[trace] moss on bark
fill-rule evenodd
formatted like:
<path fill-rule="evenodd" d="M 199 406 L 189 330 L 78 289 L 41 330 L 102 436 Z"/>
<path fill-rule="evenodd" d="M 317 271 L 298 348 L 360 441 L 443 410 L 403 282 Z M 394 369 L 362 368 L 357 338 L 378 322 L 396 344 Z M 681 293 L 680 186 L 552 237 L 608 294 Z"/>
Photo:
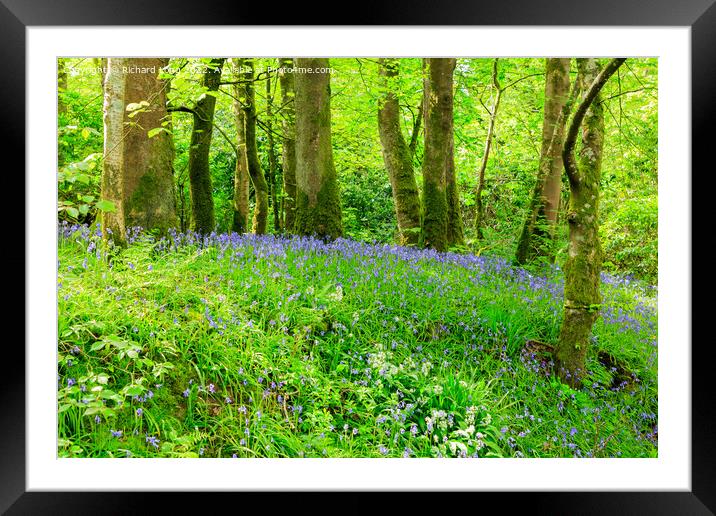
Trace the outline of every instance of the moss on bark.
<path fill-rule="evenodd" d="M 167 122 L 166 97 L 167 82 L 158 78 L 161 68 L 168 64 L 168 58 L 110 58 L 105 82 L 104 117 L 104 163 L 103 167 L 101 197 L 114 203 L 116 212 L 102 212 L 102 227 L 118 245 L 125 245 L 127 227 L 140 226 L 148 231 L 163 234 L 170 228 L 177 227 L 172 163 L 173 159 L 173 147 L 171 138 L 164 130 L 151 138 L 147 137 L 149 130 L 161 127 Z M 125 109 L 130 104 L 139 105 L 142 101 L 146 104 L 133 112 Z"/>
<path fill-rule="evenodd" d="M 565 283 L 564 318 L 556 351 L 556 365 L 558 375 L 562 381 L 573 387 L 580 387 L 585 373 L 585 363 L 592 327 L 598 315 L 601 299 L 599 288 L 602 262 L 602 253 L 598 236 L 599 194 L 602 150 L 604 141 L 604 119 L 598 91 L 590 88 L 576 114 L 585 113 L 582 122 L 576 115 L 572 124 L 581 123 L 581 144 L 577 169 L 568 170 L 571 194 L 567 218 L 570 231 L 568 257 L 564 267 Z M 579 71 L 584 84 L 598 84 L 597 75 L 603 76 L 595 59 L 578 59 Z M 565 142 L 565 162 L 574 148 L 574 141 L 569 137 Z M 576 134 L 572 125 L 569 133 Z"/>
<path fill-rule="evenodd" d="M 189 159 L 188 164 L 192 213 L 192 229 L 198 233 L 207 234 L 215 230 L 215 219 L 212 186 L 211 173 L 209 166 L 209 155 L 213 130 L 213 123 L 216 100 L 215 96 L 206 94 L 196 102 L 193 117 L 193 127 L 189 151 Z M 203 72 L 202 86 L 211 92 L 217 91 L 219 87 L 224 58 L 217 58 L 212 60 Z"/>
<path fill-rule="evenodd" d="M 448 247 L 448 223 L 447 170 L 448 156 L 450 149 L 450 135 L 452 128 L 452 105 L 453 101 L 452 76 L 455 65 L 455 58 L 426 58 L 425 63 L 424 96 L 425 130 L 425 148 L 423 160 L 423 244 L 439 251 L 445 251 Z"/>
<path fill-rule="evenodd" d="M 294 74 L 285 70 L 291 69 L 295 66 L 292 58 L 280 58 L 281 71 L 279 77 L 281 89 L 283 110 L 282 129 L 283 133 L 282 150 L 282 161 L 284 190 L 285 194 L 283 202 L 284 212 L 284 229 L 289 232 L 294 231 L 296 204 L 296 145 L 295 122 L 295 99 Z"/>
<path fill-rule="evenodd" d="M 385 93 L 378 111 L 378 122 L 381 146 L 384 162 L 390 181 L 399 233 L 399 244 L 413 246 L 418 245 L 420 233 L 420 203 L 417 184 L 414 175 L 411 152 L 403 137 L 400 125 L 400 113 L 395 81 L 398 76 L 398 61 L 394 59 L 381 59 L 381 65 L 380 72 L 384 80 Z"/>
<path fill-rule="evenodd" d="M 553 246 L 554 230 L 557 219 L 560 197 L 563 166 L 562 159 L 562 144 L 567 117 L 564 111 L 569 93 L 569 78 L 570 58 L 547 58 L 546 63 L 545 100 L 540 161 L 534 189 L 517 248 L 515 260 L 517 264 L 525 264 L 540 256 L 546 257 L 551 262 L 554 258 Z"/>
<path fill-rule="evenodd" d="M 330 106 L 330 84 L 329 61 L 325 58 L 298 58 L 296 62 L 297 67 L 312 71 L 296 73 L 295 80 L 296 139 L 296 180 L 297 184 L 295 232 L 304 235 L 315 235 L 319 237 L 333 239 L 343 235 L 340 199 L 340 193 L 332 155 Z"/>
<path fill-rule="evenodd" d="M 266 180 L 259 160 L 256 139 L 256 119 L 254 77 L 254 65 L 252 59 L 245 59 L 243 63 L 245 70 L 243 76 L 244 80 L 242 102 L 244 113 L 244 131 L 248 168 L 255 193 L 255 207 L 252 225 L 252 229 L 255 234 L 265 234 L 267 229 L 268 209 L 268 184 Z"/>

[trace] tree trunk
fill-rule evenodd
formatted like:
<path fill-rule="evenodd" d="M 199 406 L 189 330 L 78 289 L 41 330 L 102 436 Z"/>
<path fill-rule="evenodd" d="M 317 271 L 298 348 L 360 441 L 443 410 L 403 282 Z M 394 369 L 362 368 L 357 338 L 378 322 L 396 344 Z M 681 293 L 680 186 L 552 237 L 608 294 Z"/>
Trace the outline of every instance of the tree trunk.
<path fill-rule="evenodd" d="M 552 243 L 559 210 L 563 164 L 562 157 L 562 145 L 567 118 L 562 112 L 568 100 L 570 79 L 569 80 L 570 58 L 547 58 L 546 65 L 545 96 L 541 153 L 536 183 L 517 249 L 516 262 L 520 264 L 528 263 L 538 256 L 544 256 L 554 262 L 554 251 Z"/>
<path fill-rule="evenodd" d="M 173 174 L 173 147 L 171 137 L 167 132 L 161 131 L 152 138 L 148 137 L 148 130 L 159 128 L 167 121 L 166 96 L 167 82 L 158 78 L 159 70 L 168 64 L 168 58 L 110 58 L 105 82 L 104 103 L 104 153 L 101 194 L 103 200 L 113 201 L 116 211 L 102 213 L 102 228 L 119 245 L 126 244 L 126 228 L 139 225 L 147 230 L 164 234 L 168 229 L 176 226 L 176 219 Z M 125 109 L 131 103 L 136 105 L 146 101 L 146 107 L 129 112 Z"/>
<path fill-rule="evenodd" d="M 282 162 L 284 190 L 285 194 L 283 203 L 284 211 L 284 227 L 286 231 L 293 232 L 295 224 L 296 190 L 296 150 L 294 73 L 283 69 L 294 69 L 294 61 L 290 58 L 280 58 L 280 65 L 281 70 L 279 75 L 282 97 L 282 130 L 283 134 L 282 149 Z"/>
<path fill-rule="evenodd" d="M 453 120 L 451 115 L 451 126 L 449 132 L 449 138 L 448 153 L 446 159 L 446 183 L 447 217 L 448 226 L 447 229 L 447 244 L 449 248 L 459 248 L 465 246 L 459 191 L 456 178 L 454 160 L 454 143 Z"/>
<path fill-rule="evenodd" d="M 238 84 L 233 84 L 233 90 L 234 96 L 233 109 L 237 134 L 237 157 L 234 175 L 233 210 L 232 231 L 239 233 L 245 233 L 249 231 L 249 198 L 250 178 L 248 162 L 246 151 L 245 120 L 244 110 L 239 99 L 243 98 L 244 88 Z M 234 65 L 239 71 L 243 66 L 243 59 L 235 59 Z M 236 78 L 242 78 L 241 74 Z"/>
<path fill-rule="evenodd" d="M 274 229 L 276 233 L 280 233 L 281 229 L 281 220 L 278 189 L 280 184 L 277 177 L 278 171 L 277 159 L 275 153 L 275 148 L 273 130 L 273 122 L 274 118 L 273 109 L 273 93 L 271 89 L 271 77 L 269 73 L 271 67 L 267 66 L 266 91 L 266 132 L 268 147 L 268 174 L 270 189 L 270 195 L 274 218 Z"/>
<path fill-rule="evenodd" d="M 256 141 L 256 119 L 254 79 L 254 65 L 252 59 L 245 59 L 243 65 L 245 70 L 242 78 L 245 82 L 241 85 L 243 89 L 241 100 L 244 111 L 245 140 L 249 174 L 254 187 L 255 195 L 255 205 L 252 229 L 255 234 L 266 234 L 268 211 L 268 186 L 259 160 Z"/>
<path fill-rule="evenodd" d="M 599 289 L 602 257 L 598 231 L 600 171 L 604 136 L 603 108 L 600 102 L 599 93 L 606 81 L 625 60 L 614 59 L 600 72 L 595 58 L 577 59 L 582 85 L 589 86 L 570 124 L 564 144 L 563 159 L 570 185 L 571 195 L 567 218 L 569 225 L 569 245 L 568 258 L 564 267 L 565 275 L 564 318 L 555 354 L 557 373 L 561 380 L 574 388 L 580 387 L 586 372 L 585 363 L 592 327 L 598 315 L 601 298 Z M 582 142 L 577 165 L 573 153 L 580 125 Z"/>
<path fill-rule="evenodd" d="M 211 174 L 209 163 L 209 155 L 213 130 L 213 123 L 216 100 L 215 96 L 205 93 L 196 103 L 193 115 L 193 127 L 189 152 L 188 164 L 192 213 L 192 229 L 201 234 L 211 233 L 215 228 L 215 218 Z M 214 58 L 203 73 L 202 86 L 210 92 L 216 92 L 219 88 L 224 58 Z"/>
<path fill-rule="evenodd" d="M 450 150 L 450 136 L 452 128 L 453 106 L 452 76 L 456 61 L 454 58 L 426 58 L 424 62 L 425 66 L 424 91 L 425 138 L 423 164 L 423 244 L 440 252 L 448 249 L 448 202 L 446 188 L 446 181 L 448 157 Z"/>
<path fill-rule="evenodd" d="M 418 189 L 414 174 L 411 151 L 405 142 L 400 125 L 400 114 L 395 81 L 398 75 L 398 59 L 380 59 L 380 73 L 383 78 L 386 92 L 378 111 L 378 123 L 383 159 L 391 184 L 399 233 L 399 245 L 414 246 L 418 244 L 420 235 L 420 203 Z"/>
<path fill-rule="evenodd" d="M 298 234 L 309 235 L 332 239 L 343 235 L 339 188 L 332 155 L 330 101 L 330 81 L 329 62 L 327 58 L 296 58 L 297 69 L 306 68 L 312 71 L 297 71 L 295 78 L 296 143 L 296 166 L 297 196 L 295 230 Z"/>
<path fill-rule="evenodd" d="M 64 95 L 67 89 L 68 83 L 68 78 L 67 71 L 66 67 L 65 58 L 58 58 L 57 61 L 58 96 L 58 100 L 57 104 L 58 108 L 58 113 L 66 113 L 67 109 L 67 105 L 64 101 Z"/>
<path fill-rule="evenodd" d="M 478 185 L 475 193 L 476 211 L 475 227 L 477 240 L 482 240 L 484 237 L 482 229 L 484 214 L 484 210 L 482 198 L 485 182 L 485 174 L 490 153 L 494 134 L 494 129 L 498 111 L 500 105 L 503 89 L 500 85 L 498 78 L 498 58 L 495 58 L 493 62 L 492 79 L 495 95 L 491 110 L 489 113 L 490 117 L 483 155 L 480 168 L 478 174 Z"/>

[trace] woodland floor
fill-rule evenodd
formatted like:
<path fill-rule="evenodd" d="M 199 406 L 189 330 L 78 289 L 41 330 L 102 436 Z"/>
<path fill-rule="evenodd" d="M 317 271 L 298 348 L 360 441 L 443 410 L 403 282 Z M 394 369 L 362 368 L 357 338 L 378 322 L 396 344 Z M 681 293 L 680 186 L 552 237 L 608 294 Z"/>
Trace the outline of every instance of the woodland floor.
<path fill-rule="evenodd" d="M 178 236 L 158 242 L 138 233 L 121 253 L 106 246 L 95 227 L 60 227 L 58 266 L 58 454 L 63 457 L 652 457 L 657 456 L 657 290 L 634 280 L 603 275 L 603 304 L 588 357 L 589 378 L 583 390 L 571 390 L 551 377 L 551 348 L 556 342 L 562 317 L 563 275 L 558 268 L 528 271 L 494 257 L 435 252 L 341 240 L 326 244 L 314 239 L 243 235 Z"/>

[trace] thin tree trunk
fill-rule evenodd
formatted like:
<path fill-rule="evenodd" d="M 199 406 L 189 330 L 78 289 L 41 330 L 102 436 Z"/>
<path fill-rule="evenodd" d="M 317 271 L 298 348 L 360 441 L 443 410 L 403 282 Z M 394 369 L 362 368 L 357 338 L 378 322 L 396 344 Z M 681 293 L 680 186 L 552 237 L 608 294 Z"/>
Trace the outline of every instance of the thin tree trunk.
<path fill-rule="evenodd" d="M 383 158 L 391 185 L 399 233 L 399 245 L 414 246 L 418 244 L 420 233 L 420 200 L 412 163 L 412 154 L 403 137 L 400 125 L 400 114 L 398 100 L 395 90 L 395 80 L 398 75 L 398 59 L 380 59 L 380 73 L 383 78 L 386 93 L 378 110 L 378 124 Z"/>
<path fill-rule="evenodd" d="M 541 153 L 536 183 L 517 249 L 515 261 L 521 265 L 531 261 L 538 256 L 546 256 L 550 261 L 554 261 L 554 251 L 552 243 L 559 210 L 563 164 L 562 159 L 562 145 L 568 114 L 562 114 L 569 97 L 569 80 L 570 58 L 547 58 L 546 63 L 545 98 Z"/>
<path fill-rule="evenodd" d="M 104 95 L 104 154 L 101 193 L 102 199 L 114 203 L 115 211 L 101 213 L 103 231 L 118 245 L 126 244 L 126 229 L 135 226 L 140 226 L 149 231 L 165 234 L 169 228 L 176 227 L 176 218 L 173 173 L 173 147 L 171 137 L 167 132 L 161 131 L 150 139 L 147 131 L 161 127 L 168 117 L 166 105 L 166 81 L 158 78 L 159 70 L 168 64 L 168 58 L 109 58 Z M 128 104 L 146 102 L 146 106 L 134 112 L 135 116 L 126 110 Z"/>
<path fill-rule="evenodd" d="M 325 58 L 296 58 L 297 68 L 309 68 L 312 72 L 297 72 L 295 78 L 296 142 L 296 170 L 297 190 L 296 221 L 295 230 L 299 235 L 315 235 L 322 238 L 337 238 L 343 235 L 339 187 L 332 154 L 330 104 L 330 83 L 329 60 Z"/>
<path fill-rule="evenodd" d="M 293 232 L 295 223 L 296 189 L 296 153 L 294 73 L 286 70 L 294 70 L 294 61 L 290 58 L 280 58 L 280 64 L 281 70 L 279 75 L 282 97 L 282 104 L 283 108 L 282 127 L 283 138 L 282 145 L 282 157 L 283 179 L 285 196 L 283 201 L 284 211 L 284 226 L 286 231 Z"/>
<path fill-rule="evenodd" d="M 245 141 L 249 173 L 254 187 L 255 195 L 255 205 L 252 229 L 255 234 L 265 234 L 267 229 L 268 207 L 268 186 L 259 160 L 256 141 L 256 119 L 254 79 L 254 64 L 252 59 L 245 59 L 243 64 L 245 71 L 243 75 L 244 84 L 242 84 L 243 90 L 242 102 L 244 111 Z"/>
<path fill-rule="evenodd" d="M 422 122 L 423 118 L 423 101 L 419 105 L 417 114 L 414 119 L 410 142 L 408 147 L 411 159 L 412 161 L 414 159 L 417 147 L 419 140 L 419 135 Z"/>
<path fill-rule="evenodd" d="M 196 103 L 193 114 L 193 125 L 188 162 L 191 204 L 192 210 L 192 230 L 202 234 L 211 233 L 215 228 L 215 218 L 211 174 L 209 163 L 209 155 L 214 124 L 213 123 L 216 100 L 216 96 L 209 94 L 204 94 Z M 214 58 L 203 73 L 202 84 L 209 92 L 216 92 L 219 88 L 224 58 Z"/>
<path fill-rule="evenodd" d="M 273 93 L 271 89 L 271 76 L 267 72 L 266 87 L 266 100 L 267 104 L 266 111 L 266 131 L 268 147 L 268 174 L 270 189 L 270 195 L 274 217 L 274 229 L 276 233 L 281 233 L 281 220 L 278 189 L 280 184 L 277 177 L 278 173 L 278 167 L 275 152 L 275 148 L 273 130 Z M 269 65 L 267 71 L 271 70 Z"/>
<path fill-rule="evenodd" d="M 58 113 L 66 113 L 67 109 L 67 105 L 64 101 L 64 95 L 67 90 L 68 84 L 68 78 L 65 60 L 65 58 L 58 58 L 57 61 L 58 94 Z"/>
<path fill-rule="evenodd" d="M 249 231 L 249 198 L 250 178 L 248 162 L 246 151 L 245 120 L 244 110 L 240 101 L 246 91 L 240 84 L 233 84 L 234 99 L 232 104 L 237 134 L 237 157 L 234 175 L 233 210 L 232 231 L 239 233 L 245 233 Z M 235 59 L 234 64 L 235 68 L 239 70 L 243 67 L 243 59 Z"/>
<path fill-rule="evenodd" d="M 450 117 L 451 125 L 448 137 L 449 137 L 448 152 L 446 159 L 446 198 L 448 210 L 447 217 L 448 221 L 447 234 L 447 243 L 449 248 L 459 248 L 465 246 L 464 238 L 464 234 L 459 193 L 456 177 L 454 159 L 454 142 L 453 119 Z"/>
<path fill-rule="evenodd" d="M 482 228 L 483 226 L 484 210 L 482 198 L 485 182 L 485 174 L 493 140 L 495 123 L 502 96 L 504 90 L 500 85 L 498 78 L 498 58 L 495 58 L 493 62 L 492 79 L 495 95 L 492 106 L 489 112 L 490 117 L 483 155 L 478 175 L 478 184 L 475 195 L 476 197 L 476 212 L 475 227 L 477 239 L 482 240 L 484 237 Z"/>
<path fill-rule="evenodd" d="M 604 118 L 599 93 L 607 80 L 626 59 L 621 58 L 613 59 L 600 71 L 596 60 L 592 58 L 578 59 L 579 72 L 583 84 L 589 86 L 570 124 L 564 144 L 563 159 L 570 186 L 571 195 L 567 218 L 569 225 L 569 244 L 568 257 L 565 265 L 564 316 L 557 347 L 555 351 L 555 364 L 559 379 L 574 388 L 580 387 L 586 372 L 585 363 L 592 327 L 598 316 L 601 300 L 599 287 L 602 261 L 602 253 L 598 232 L 600 171 L 604 138 Z M 577 164 L 573 153 L 580 127 L 582 143 Z"/>

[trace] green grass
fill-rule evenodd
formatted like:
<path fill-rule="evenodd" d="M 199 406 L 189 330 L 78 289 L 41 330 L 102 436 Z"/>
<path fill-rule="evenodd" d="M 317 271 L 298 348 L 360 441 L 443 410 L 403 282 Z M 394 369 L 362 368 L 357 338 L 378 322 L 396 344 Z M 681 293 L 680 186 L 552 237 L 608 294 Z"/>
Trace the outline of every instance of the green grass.
<path fill-rule="evenodd" d="M 140 234 L 126 250 L 110 249 L 89 228 L 61 228 L 58 251 L 58 454 L 63 457 L 416 457 L 654 457 L 657 453 L 656 299 L 650 288 L 605 276 L 603 316 L 597 321 L 588 360 L 589 380 L 581 391 L 570 390 L 549 375 L 549 354 L 524 350 L 527 340 L 555 344 L 561 322 L 562 278 L 558 269 L 538 274 L 511 267 L 499 259 L 411 250 L 340 241 L 328 245 L 308 239 L 224 235 L 201 242 L 184 237 L 159 244 Z"/>

